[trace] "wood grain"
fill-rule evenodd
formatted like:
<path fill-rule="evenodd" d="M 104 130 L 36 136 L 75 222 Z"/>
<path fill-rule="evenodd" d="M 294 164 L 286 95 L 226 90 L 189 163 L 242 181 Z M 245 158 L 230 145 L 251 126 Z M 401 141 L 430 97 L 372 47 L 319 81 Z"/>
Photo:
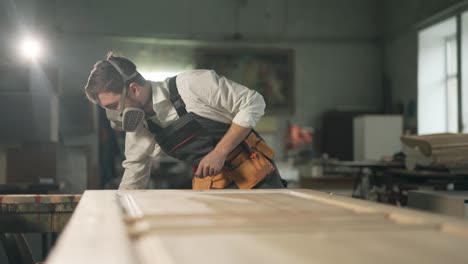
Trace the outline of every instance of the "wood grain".
<path fill-rule="evenodd" d="M 468 235 L 468 224 L 458 219 L 399 208 L 308 190 L 225 190 L 200 192 L 177 190 L 131 191 L 117 193 L 110 191 L 89 191 L 85 193 L 75 213 L 47 263 L 239 263 L 462 263 L 467 263 Z"/>

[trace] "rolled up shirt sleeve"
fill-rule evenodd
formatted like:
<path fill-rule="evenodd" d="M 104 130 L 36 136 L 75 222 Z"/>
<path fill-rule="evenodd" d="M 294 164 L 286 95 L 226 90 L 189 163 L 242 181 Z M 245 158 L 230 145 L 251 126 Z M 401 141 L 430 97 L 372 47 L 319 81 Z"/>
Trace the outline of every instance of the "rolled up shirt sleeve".
<path fill-rule="evenodd" d="M 120 190 L 143 189 L 147 188 L 150 176 L 151 164 L 152 158 L 159 156 L 161 152 L 160 148 L 149 131 L 141 125 L 135 132 L 130 133 L 126 133 L 125 146 L 125 159 L 122 164 L 125 169 L 125 171 L 118 189 Z"/>
<path fill-rule="evenodd" d="M 229 112 L 233 117 L 232 122 L 243 127 L 249 128 L 253 128 L 259 120 L 264 114 L 265 106 L 265 102 L 261 94 L 242 85 L 217 74 L 215 71 L 209 70 L 205 70 L 202 74 L 198 75 L 199 80 L 197 80 L 205 86 L 199 90 L 200 94 L 199 95 L 202 99 L 206 100 L 209 105 L 217 110 Z"/>

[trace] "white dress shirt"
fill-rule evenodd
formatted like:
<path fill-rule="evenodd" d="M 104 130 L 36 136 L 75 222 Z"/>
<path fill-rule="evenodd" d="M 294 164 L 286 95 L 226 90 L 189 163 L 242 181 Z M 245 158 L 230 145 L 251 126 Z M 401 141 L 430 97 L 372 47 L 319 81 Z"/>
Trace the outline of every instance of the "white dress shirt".
<path fill-rule="evenodd" d="M 247 128 L 253 128 L 264 113 L 265 105 L 263 97 L 255 91 L 221 76 L 210 70 L 195 70 L 181 73 L 177 77 L 176 82 L 179 93 L 186 105 L 186 110 L 197 114 L 203 117 L 228 124 L 234 123 Z M 162 150 L 159 145 L 155 142 L 154 137 L 147 128 L 146 121 L 133 132 L 126 132 L 125 149 L 126 160 L 122 163 L 125 170 L 119 189 L 141 189 L 147 187 L 151 166 L 151 159 L 160 155 Z M 166 127 L 179 118 L 170 100 L 168 84 L 168 79 L 162 82 L 151 82 L 152 90 L 153 108 L 156 114 L 151 120 L 162 127 Z"/>

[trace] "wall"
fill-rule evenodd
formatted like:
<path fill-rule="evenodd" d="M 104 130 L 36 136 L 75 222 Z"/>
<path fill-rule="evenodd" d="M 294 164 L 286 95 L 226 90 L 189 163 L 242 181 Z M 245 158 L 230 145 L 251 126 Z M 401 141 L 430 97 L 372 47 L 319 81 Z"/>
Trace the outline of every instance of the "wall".
<path fill-rule="evenodd" d="M 346 1 L 228 1 L 210 0 L 196 1 L 179 0 L 169 2 L 154 2 L 130 19 L 124 19 L 130 16 L 123 1 L 82 1 L 71 4 L 61 1 L 57 2 L 57 19 L 62 31 L 63 47 L 61 57 L 65 92 L 80 93 L 92 63 L 104 57 L 106 51 L 115 46 L 101 36 L 122 37 L 154 36 L 158 39 L 183 39 L 216 41 L 214 45 L 223 45 L 227 47 L 252 46 L 269 47 L 288 47 L 296 50 L 296 77 L 295 81 L 296 97 L 296 112 L 294 120 L 304 125 L 314 122 L 322 111 L 337 106 L 365 106 L 376 108 L 380 105 L 381 67 L 381 60 L 379 48 L 375 42 L 378 32 L 378 25 L 376 15 L 377 6 L 372 0 Z M 136 53 L 132 50 L 149 46 L 154 50 L 148 56 L 158 63 L 157 48 L 166 48 L 160 44 L 145 44 L 137 40 L 131 45 L 118 49 L 125 54 Z M 245 38 L 240 41 L 232 41 L 237 31 Z M 80 14 L 87 14 L 87 19 L 83 21 Z M 131 3 L 137 8 L 141 2 Z M 188 44 L 190 48 L 198 44 Z M 113 9 L 105 7 L 112 5 Z"/>

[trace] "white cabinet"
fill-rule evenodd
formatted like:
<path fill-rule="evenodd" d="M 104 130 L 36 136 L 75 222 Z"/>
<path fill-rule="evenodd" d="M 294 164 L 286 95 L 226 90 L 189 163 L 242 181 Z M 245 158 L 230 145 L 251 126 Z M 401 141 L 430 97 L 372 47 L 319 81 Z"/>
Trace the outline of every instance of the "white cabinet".
<path fill-rule="evenodd" d="M 353 123 L 354 141 L 353 139 L 354 147 L 354 160 L 380 160 L 382 156 L 390 156 L 397 152 L 401 151 L 400 137 L 403 130 L 403 119 L 401 115 L 363 115 L 354 118 Z"/>

